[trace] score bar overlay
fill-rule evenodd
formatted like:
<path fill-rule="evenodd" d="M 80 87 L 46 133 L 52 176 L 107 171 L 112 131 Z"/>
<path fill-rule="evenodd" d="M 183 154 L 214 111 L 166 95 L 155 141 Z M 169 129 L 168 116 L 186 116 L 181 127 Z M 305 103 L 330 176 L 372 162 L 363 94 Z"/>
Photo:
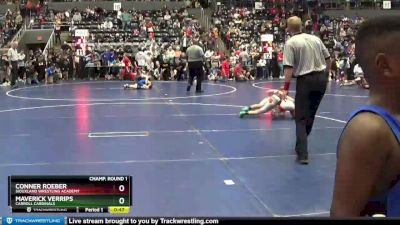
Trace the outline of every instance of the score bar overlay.
<path fill-rule="evenodd" d="M 129 213 L 129 208 L 132 204 L 132 176 L 99 176 L 9 176 L 8 182 L 9 196 L 8 204 L 12 209 L 12 213 L 77 213 L 81 212 L 90 213 L 106 213 L 113 210 L 122 213 Z"/>

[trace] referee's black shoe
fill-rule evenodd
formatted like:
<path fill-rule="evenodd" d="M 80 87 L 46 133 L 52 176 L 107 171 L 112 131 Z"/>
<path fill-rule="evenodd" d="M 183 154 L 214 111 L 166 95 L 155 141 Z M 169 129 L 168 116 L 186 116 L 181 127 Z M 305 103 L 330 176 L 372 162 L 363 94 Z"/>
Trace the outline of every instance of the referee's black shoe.
<path fill-rule="evenodd" d="M 297 156 L 296 161 L 298 163 L 302 165 L 308 165 L 309 163 L 308 157 L 301 156 Z"/>

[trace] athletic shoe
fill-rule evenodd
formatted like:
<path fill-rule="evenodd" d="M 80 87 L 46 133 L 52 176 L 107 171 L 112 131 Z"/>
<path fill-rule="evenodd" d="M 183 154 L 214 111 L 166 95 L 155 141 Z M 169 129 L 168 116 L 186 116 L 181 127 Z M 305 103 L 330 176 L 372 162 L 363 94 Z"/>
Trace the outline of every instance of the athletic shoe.
<path fill-rule="evenodd" d="M 240 118 L 243 118 L 246 114 L 247 116 L 247 112 L 243 111 L 241 111 L 239 115 Z"/>
<path fill-rule="evenodd" d="M 247 112 L 250 111 L 250 107 L 248 106 L 246 106 L 242 108 L 241 111 Z"/>
<path fill-rule="evenodd" d="M 129 85 L 128 87 L 128 84 L 126 84 L 122 87 L 124 87 L 124 90 L 128 89 Z"/>
<path fill-rule="evenodd" d="M 308 165 L 309 163 L 308 157 L 303 157 L 297 156 L 296 161 L 298 163 L 302 165 Z"/>

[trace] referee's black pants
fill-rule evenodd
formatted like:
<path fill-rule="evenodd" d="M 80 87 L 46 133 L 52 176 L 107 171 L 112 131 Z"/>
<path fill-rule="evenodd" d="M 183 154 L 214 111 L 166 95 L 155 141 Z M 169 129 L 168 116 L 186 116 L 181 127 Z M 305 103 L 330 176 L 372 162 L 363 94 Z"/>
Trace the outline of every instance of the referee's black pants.
<path fill-rule="evenodd" d="M 18 80 L 18 61 L 12 61 L 11 64 L 12 68 L 11 66 L 11 86 L 14 86 L 15 85 L 17 80 Z"/>
<path fill-rule="evenodd" d="M 188 63 L 189 75 L 187 91 L 190 91 L 190 88 L 193 84 L 195 77 L 197 78 L 196 89 L 197 93 L 198 92 L 202 91 L 201 86 L 203 79 L 204 75 L 203 64 L 203 62 L 198 61 L 200 62 L 190 62 Z"/>
<path fill-rule="evenodd" d="M 296 136 L 296 145 L 295 149 L 299 160 L 308 159 L 308 137 L 312 130 L 313 125 L 316 113 L 327 88 L 328 80 L 328 75 L 324 70 L 319 72 L 314 72 L 298 77 L 296 86 L 295 107 Z"/>

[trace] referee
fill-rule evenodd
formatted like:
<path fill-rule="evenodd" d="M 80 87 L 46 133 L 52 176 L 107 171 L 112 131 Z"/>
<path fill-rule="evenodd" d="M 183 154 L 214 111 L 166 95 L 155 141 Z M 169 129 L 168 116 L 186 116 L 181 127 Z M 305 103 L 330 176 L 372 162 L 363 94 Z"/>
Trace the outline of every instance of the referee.
<path fill-rule="evenodd" d="M 187 89 L 188 93 L 189 92 L 193 83 L 195 77 L 197 78 L 196 91 L 196 93 L 200 93 L 203 92 L 201 88 L 201 84 L 203 79 L 204 73 L 203 64 L 204 66 L 204 52 L 202 48 L 198 45 L 199 40 L 196 37 L 193 41 L 193 45 L 191 45 L 188 49 L 187 47 L 186 53 L 188 60 L 189 79 Z"/>
<path fill-rule="evenodd" d="M 288 19 L 287 24 L 287 30 L 291 37 L 286 43 L 284 49 L 284 57 L 283 61 L 285 78 L 284 93 L 285 97 L 288 92 L 292 76 L 297 78 L 295 102 L 296 143 L 295 149 L 297 154 L 297 162 L 301 164 L 308 164 L 308 136 L 311 132 L 315 116 L 321 101 L 325 93 L 328 81 L 328 67 L 330 60 L 330 56 L 327 49 L 319 38 L 302 32 L 302 22 L 299 17 L 293 16 Z"/>
<path fill-rule="evenodd" d="M 17 50 L 18 44 L 17 42 L 13 42 L 11 45 L 11 48 L 9 49 L 7 54 L 11 69 L 11 87 L 13 88 L 17 87 L 16 82 L 18 78 L 18 62 L 20 58 L 20 57 Z"/>

